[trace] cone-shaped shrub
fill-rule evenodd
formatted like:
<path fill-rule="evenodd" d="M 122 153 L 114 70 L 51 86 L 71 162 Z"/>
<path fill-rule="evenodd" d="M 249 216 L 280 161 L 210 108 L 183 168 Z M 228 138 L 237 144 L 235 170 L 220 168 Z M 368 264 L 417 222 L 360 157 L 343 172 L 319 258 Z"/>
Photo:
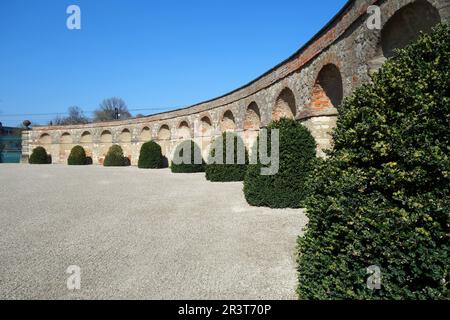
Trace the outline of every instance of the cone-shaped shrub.
<path fill-rule="evenodd" d="M 143 144 L 141 148 L 138 163 L 138 168 L 148 169 L 152 169 L 163 168 L 164 164 L 164 160 L 161 149 L 160 145 L 153 141 L 150 141 Z"/>
<path fill-rule="evenodd" d="M 361 87 L 339 107 L 340 118 L 334 134 L 335 148 L 329 159 L 316 168 L 310 180 L 312 195 L 306 200 L 309 223 L 305 236 L 299 239 L 299 296 L 303 299 L 449 299 L 450 249 L 449 225 L 450 195 L 450 25 L 440 25 L 429 35 L 423 35 L 411 45 L 397 52 L 392 60 L 388 60 L 370 84 Z"/>
<path fill-rule="evenodd" d="M 47 153 L 44 147 L 39 146 L 34 149 L 33 150 L 31 156 L 30 154 L 29 163 L 32 164 L 50 164 L 51 162 L 51 156 L 47 154 Z"/>
<path fill-rule="evenodd" d="M 315 158 L 316 152 L 316 144 L 314 139 L 309 131 L 306 127 L 294 120 L 283 118 L 278 121 L 272 122 L 267 129 L 267 145 L 268 155 L 271 155 L 271 138 L 273 129 L 279 129 L 279 169 L 275 174 L 263 175 L 261 172 L 262 167 L 261 163 L 254 165 L 250 165 L 247 171 L 244 182 L 244 193 L 247 201 L 250 205 L 259 206 L 265 206 L 275 208 L 298 208 L 302 206 L 302 201 L 306 198 L 307 192 L 305 185 L 306 180 L 312 169 L 312 163 Z M 259 136 L 252 150 L 252 152 L 259 152 L 259 147 L 260 140 Z"/>
<path fill-rule="evenodd" d="M 129 165 L 129 161 L 127 161 L 128 159 L 124 156 L 122 148 L 118 145 L 114 145 L 109 148 L 109 149 L 104 161 L 103 165 L 106 166 L 125 166 Z"/>
<path fill-rule="evenodd" d="M 249 160 L 247 151 L 241 138 L 236 134 L 229 132 L 223 134 L 213 142 L 209 158 L 205 169 L 206 175 L 206 179 L 213 182 L 222 182 L 243 181 Z M 229 156 L 231 161 L 230 165 L 227 160 L 227 139 L 229 146 L 234 146 L 234 150 L 233 157 Z M 244 161 L 238 161 L 238 145 L 244 153 Z M 213 160 L 221 158 L 215 153 L 221 150 L 222 152 L 222 161 L 217 162 Z"/>
<path fill-rule="evenodd" d="M 174 158 L 177 158 L 181 163 L 176 164 L 172 160 L 171 167 L 171 171 L 174 173 L 188 173 L 205 172 L 205 164 L 202 156 L 200 147 L 192 140 L 187 140 L 180 143 L 176 148 L 174 154 Z M 198 159 L 198 161 L 195 160 Z"/>
<path fill-rule="evenodd" d="M 86 154 L 84 148 L 81 146 L 74 146 L 72 149 L 70 154 L 68 158 L 68 165 L 87 165 L 88 163 L 88 159 L 86 156 Z"/>

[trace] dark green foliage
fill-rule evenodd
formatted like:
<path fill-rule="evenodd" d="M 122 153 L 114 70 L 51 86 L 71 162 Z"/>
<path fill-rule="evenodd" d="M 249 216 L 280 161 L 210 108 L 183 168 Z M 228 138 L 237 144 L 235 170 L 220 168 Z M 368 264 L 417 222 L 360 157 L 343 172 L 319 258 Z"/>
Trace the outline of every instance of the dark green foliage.
<path fill-rule="evenodd" d="M 237 135 L 233 133 L 227 133 L 223 133 L 221 137 L 213 142 L 210 154 L 210 158 L 208 160 L 205 171 L 206 173 L 206 179 L 213 182 L 224 182 L 243 181 L 247 169 L 248 161 L 248 153 L 245 149 L 245 164 L 238 164 L 238 155 L 237 151 L 238 147 L 238 144 L 244 146 L 242 139 Z M 234 159 L 233 164 L 226 164 L 226 148 L 226 138 L 227 134 L 228 134 L 230 143 L 234 143 Z M 222 144 L 223 150 L 223 163 L 220 164 L 212 163 L 212 158 L 216 155 L 216 150 L 219 146 L 218 143 Z"/>
<path fill-rule="evenodd" d="M 190 152 L 190 159 L 187 164 L 183 162 L 180 164 L 176 164 L 172 162 L 171 167 L 171 171 L 174 173 L 188 173 L 205 172 L 205 164 L 201 154 L 201 150 L 195 142 L 191 140 L 187 140 L 180 143 L 176 148 L 174 153 L 178 158 L 182 160 L 185 152 Z M 202 159 L 200 164 L 195 164 L 195 157 Z"/>
<path fill-rule="evenodd" d="M 128 158 L 124 157 L 124 156 L 122 148 L 118 145 L 114 145 L 109 148 L 109 149 L 104 161 L 103 165 L 106 166 L 125 166 L 129 165 L 129 161 Z"/>
<path fill-rule="evenodd" d="M 151 169 L 163 168 L 164 166 L 162 153 L 160 145 L 153 141 L 150 141 L 143 144 L 140 151 L 140 156 L 138 162 L 138 168 Z"/>
<path fill-rule="evenodd" d="M 29 159 L 29 163 L 32 164 L 51 164 L 51 156 L 47 154 L 47 153 L 44 147 L 38 146 L 33 151 Z"/>
<path fill-rule="evenodd" d="M 310 180 L 311 195 L 306 201 L 309 224 L 305 236 L 299 239 L 299 297 L 306 299 L 449 299 L 450 233 L 449 229 L 450 195 L 450 25 L 440 25 L 429 35 L 423 35 L 409 47 L 398 51 L 392 60 L 388 60 L 370 84 L 361 87 L 341 105 L 338 125 L 334 134 L 335 148 L 328 159 L 317 166 Z M 368 276 L 366 269 L 373 264 L 381 268 L 381 290 L 369 290 L 366 284 Z"/>
<path fill-rule="evenodd" d="M 88 159 L 86 156 L 86 154 L 84 148 L 81 146 L 77 146 L 73 147 L 70 154 L 68 158 L 68 165 L 87 165 L 88 163 Z"/>
<path fill-rule="evenodd" d="M 312 169 L 312 163 L 315 158 L 316 152 L 316 144 L 314 139 L 308 129 L 294 120 L 283 118 L 278 121 L 270 124 L 267 129 L 268 150 L 271 151 L 271 129 L 279 129 L 279 171 L 274 175 L 262 175 L 261 170 L 262 166 L 259 162 L 257 165 L 250 165 L 247 171 L 244 182 L 244 193 L 247 201 L 250 205 L 259 206 L 266 206 L 274 208 L 298 208 L 302 206 L 302 202 L 305 198 L 307 194 L 305 187 L 305 182 Z M 253 152 L 258 152 L 259 137 L 253 149 Z"/>

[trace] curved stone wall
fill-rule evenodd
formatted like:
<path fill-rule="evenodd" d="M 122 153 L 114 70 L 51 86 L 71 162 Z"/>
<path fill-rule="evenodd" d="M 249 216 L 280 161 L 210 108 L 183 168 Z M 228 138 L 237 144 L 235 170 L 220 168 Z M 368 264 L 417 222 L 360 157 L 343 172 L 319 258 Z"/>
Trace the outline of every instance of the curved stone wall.
<path fill-rule="evenodd" d="M 212 139 L 223 131 L 231 130 L 242 133 L 247 146 L 251 146 L 257 136 L 259 129 L 267 125 L 270 121 L 284 116 L 295 118 L 309 128 L 316 140 L 318 155 L 323 156 L 323 150 L 332 147 L 331 131 L 337 120 L 336 106 L 357 87 L 370 80 L 370 74 L 377 70 L 395 47 L 403 46 L 416 37 L 420 29 L 428 31 L 430 27 L 441 21 L 450 21 L 450 0 L 351 0 L 318 34 L 295 54 L 254 81 L 226 95 L 182 109 L 129 120 L 68 126 L 35 127 L 30 131 L 24 133 L 23 154 L 25 159 L 34 147 L 41 145 L 52 155 L 53 163 L 65 163 L 71 148 L 76 145 L 82 145 L 93 160 L 93 164 L 101 164 L 108 149 L 113 144 L 120 144 L 133 165 L 137 164 L 141 144 L 151 139 L 158 141 L 169 161 L 177 144 L 187 138 L 195 139 L 206 157 Z M 373 4 L 381 8 L 382 30 L 370 30 L 366 24 L 369 15 L 366 10 Z"/>

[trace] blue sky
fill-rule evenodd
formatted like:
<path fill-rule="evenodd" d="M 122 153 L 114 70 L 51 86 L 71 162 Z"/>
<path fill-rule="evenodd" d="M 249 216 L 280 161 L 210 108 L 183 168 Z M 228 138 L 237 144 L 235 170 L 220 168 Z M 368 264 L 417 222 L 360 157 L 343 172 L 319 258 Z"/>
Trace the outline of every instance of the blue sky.
<path fill-rule="evenodd" d="M 5 125 L 16 125 L 26 118 L 35 123 L 45 124 L 58 113 L 64 114 L 69 106 L 78 105 L 90 116 L 102 99 L 114 96 L 122 97 L 130 109 L 147 109 L 131 113 L 150 114 L 189 105 L 219 96 L 245 84 L 257 77 L 294 53 L 329 21 L 347 1 L 345 0 L 157 0 L 43 0 L 38 1 L 20 0 L 1 0 L 0 6 L 0 121 Z M 81 9 L 81 30 L 68 30 L 66 26 L 66 7 L 76 3 Z"/>

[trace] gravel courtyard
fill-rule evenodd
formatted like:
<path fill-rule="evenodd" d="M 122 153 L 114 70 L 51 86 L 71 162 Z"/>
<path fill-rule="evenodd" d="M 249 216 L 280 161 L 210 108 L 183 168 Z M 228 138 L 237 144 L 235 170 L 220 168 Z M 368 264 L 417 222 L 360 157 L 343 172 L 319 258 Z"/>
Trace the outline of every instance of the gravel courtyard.
<path fill-rule="evenodd" d="M 253 208 L 246 204 L 242 191 L 242 183 L 208 183 L 202 174 L 171 174 L 169 170 L 140 170 L 134 167 L 120 168 L 106 168 L 98 166 L 74 167 L 59 165 L 40 166 L 0 164 L 0 299 L 275 299 L 295 299 L 296 275 L 295 250 L 297 237 L 307 222 L 302 210 L 276 210 Z M 81 267 L 81 290 L 67 290 L 66 282 L 69 275 L 65 271 L 71 264 Z"/>

